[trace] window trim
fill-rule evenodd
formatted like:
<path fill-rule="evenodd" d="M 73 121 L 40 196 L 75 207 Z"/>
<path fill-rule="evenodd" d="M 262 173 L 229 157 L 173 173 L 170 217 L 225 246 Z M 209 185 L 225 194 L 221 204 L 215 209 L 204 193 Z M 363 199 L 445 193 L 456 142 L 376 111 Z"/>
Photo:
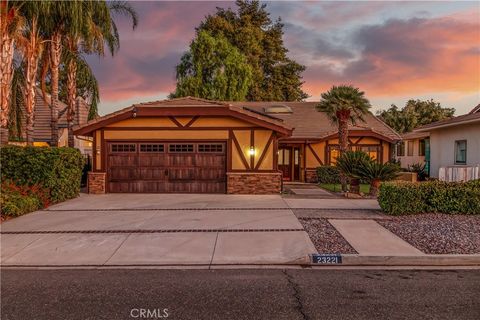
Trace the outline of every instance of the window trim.
<path fill-rule="evenodd" d="M 425 156 L 426 154 L 426 144 L 425 139 L 420 139 L 418 143 L 419 144 L 418 147 L 418 156 Z M 423 149 L 422 147 L 423 144 Z"/>
<path fill-rule="evenodd" d="M 457 165 L 466 165 L 467 163 L 467 149 L 468 151 L 467 144 L 467 140 L 465 139 L 461 140 L 455 140 L 454 148 L 454 164 Z M 459 149 L 458 151 L 459 142 L 460 143 L 461 143 L 464 142 L 465 146 L 465 150 L 464 148 L 465 154 L 465 160 L 461 162 L 460 163 L 457 159 Z"/>

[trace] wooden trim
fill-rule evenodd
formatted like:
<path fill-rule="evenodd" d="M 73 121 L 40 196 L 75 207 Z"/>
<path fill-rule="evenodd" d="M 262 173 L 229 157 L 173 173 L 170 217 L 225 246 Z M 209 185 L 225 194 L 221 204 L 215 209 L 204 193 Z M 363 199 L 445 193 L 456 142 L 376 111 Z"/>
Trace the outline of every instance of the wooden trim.
<path fill-rule="evenodd" d="M 107 168 L 107 145 L 104 136 L 104 130 L 101 130 L 101 155 L 102 171 L 105 172 L 105 192 L 107 193 L 109 192 L 108 179 L 109 174 Z"/>
<path fill-rule="evenodd" d="M 274 132 L 272 132 L 270 137 L 266 144 L 264 149 L 258 161 L 256 167 L 255 165 L 255 170 L 258 170 L 262 163 L 263 163 L 264 159 L 266 156 L 268 152 L 268 150 L 274 138 Z"/>
<path fill-rule="evenodd" d="M 183 127 L 189 128 L 187 127 L 191 127 L 192 124 L 199 118 L 201 117 L 199 116 L 195 116 Z"/>
<path fill-rule="evenodd" d="M 233 133 L 232 130 L 230 130 L 228 131 L 227 150 L 227 172 L 231 170 L 232 168 L 232 155 L 233 151 L 232 144 L 232 137 Z"/>
<path fill-rule="evenodd" d="M 302 144 L 301 147 L 301 152 L 303 168 L 303 175 L 300 176 L 300 180 L 303 182 L 307 181 L 306 180 L 306 144 Z M 302 170 L 301 171 L 302 173 Z"/>
<path fill-rule="evenodd" d="M 179 116 L 228 116 L 246 121 L 255 125 L 272 130 L 276 131 L 285 136 L 291 136 L 293 129 L 279 121 L 269 119 L 260 115 L 250 115 L 246 110 L 245 113 L 227 106 L 201 107 L 163 107 L 143 106 L 139 105 L 135 107 L 137 118 L 143 117 L 162 116 L 172 117 Z M 133 108 L 130 108 L 121 113 L 80 128 L 74 131 L 74 135 L 87 135 L 96 129 L 103 128 L 108 125 L 123 120 L 128 119 L 133 117 Z"/>
<path fill-rule="evenodd" d="M 242 150 L 240 145 L 239 144 L 238 140 L 236 138 L 235 134 L 232 133 L 232 140 L 234 143 L 242 161 L 244 165 L 247 170 L 250 169 L 249 166 L 249 165 Z"/>
<path fill-rule="evenodd" d="M 96 138 L 96 132 L 94 132 L 93 135 L 92 152 L 92 162 L 93 160 L 92 167 L 92 171 L 95 172 L 97 171 L 96 166 L 97 153 L 96 152 L 96 143 L 97 145 Z M 88 185 L 88 182 L 87 183 Z"/>
<path fill-rule="evenodd" d="M 213 131 L 217 130 L 218 131 L 231 130 L 229 129 L 236 130 L 242 130 L 261 129 L 265 129 L 261 127 L 104 127 L 104 130 L 109 131 L 176 131 L 181 130 L 186 131 L 190 130 L 199 131 L 205 131 L 203 130 Z"/>
<path fill-rule="evenodd" d="M 183 126 L 174 116 L 170 116 L 168 117 L 177 127 L 182 128 L 183 128 Z"/>
<path fill-rule="evenodd" d="M 274 152 L 273 159 L 274 163 L 273 164 L 273 169 L 277 171 L 278 171 L 278 149 L 279 145 L 277 136 L 275 132 L 273 132 L 274 136 L 274 140 L 273 151 Z"/>
<path fill-rule="evenodd" d="M 323 162 L 319 157 L 315 151 L 312 147 L 311 144 L 307 144 L 307 146 L 312 153 L 319 164 L 323 166 L 324 164 Z"/>
<path fill-rule="evenodd" d="M 359 138 L 354 144 L 359 144 L 359 142 L 365 138 L 365 136 L 363 136 Z"/>
<path fill-rule="evenodd" d="M 255 171 L 249 170 L 243 170 L 235 169 L 227 172 L 227 174 L 230 173 L 244 173 L 253 174 L 270 173 L 279 173 L 280 175 L 280 172 L 275 170 L 259 170 Z"/>
<path fill-rule="evenodd" d="M 253 147 L 255 151 L 255 140 L 254 138 L 255 132 L 252 128 L 252 130 L 250 130 L 250 150 Z M 255 153 L 254 154 L 250 154 L 250 169 L 254 170 Z"/>

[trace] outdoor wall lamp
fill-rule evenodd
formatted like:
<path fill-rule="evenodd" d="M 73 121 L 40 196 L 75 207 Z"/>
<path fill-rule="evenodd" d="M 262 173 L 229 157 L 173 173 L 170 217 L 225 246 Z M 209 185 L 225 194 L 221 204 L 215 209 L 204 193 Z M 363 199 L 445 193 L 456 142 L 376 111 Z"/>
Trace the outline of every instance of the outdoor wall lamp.
<path fill-rule="evenodd" d="M 133 111 L 133 115 L 132 113 L 133 118 L 136 118 L 137 114 L 137 109 L 135 106 L 132 111 Z"/>
<path fill-rule="evenodd" d="M 255 150 L 254 146 L 251 146 L 249 152 L 250 155 L 253 156 L 255 155 Z"/>

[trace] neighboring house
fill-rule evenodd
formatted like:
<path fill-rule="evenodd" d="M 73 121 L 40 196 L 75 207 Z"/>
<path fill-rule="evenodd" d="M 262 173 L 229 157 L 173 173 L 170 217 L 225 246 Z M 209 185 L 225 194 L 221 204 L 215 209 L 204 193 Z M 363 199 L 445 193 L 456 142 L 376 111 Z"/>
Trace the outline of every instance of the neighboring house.
<path fill-rule="evenodd" d="M 449 119 L 436 122 L 415 129 L 414 132 L 421 133 L 429 133 L 430 139 L 430 176 L 447 180 L 466 180 L 475 178 L 475 171 L 477 179 L 480 165 L 480 104 L 469 113 Z"/>
<path fill-rule="evenodd" d="M 402 139 L 402 142 L 398 143 L 396 147 L 396 159 L 399 160 L 402 167 L 405 168 L 414 164 L 427 164 L 427 173 L 428 171 L 428 164 L 426 161 L 426 154 L 429 150 L 429 132 L 410 132 L 401 135 Z"/>
<path fill-rule="evenodd" d="M 34 120 L 33 140 L 35 146 L 46 146 L 51 145 L 51 134 L 52 130 L 51 125 L 51 119 L 50 98 L 49 94 L 44 100 L 42 92 L 39 88 L 37 88 L 35 97 Z M 59 131 L 59 145 L 60 147 L 68 145 L 68 125 L 66 116 L 67 112 L 67 105 L 60 101 L 59 104 L 59 119 L 58 123 Z M 79 96 L 76 101 L 76 107 L 74 119 L 74 124 L 77 125 L 87 124 L 89 108 L 88 104 Z M 75 140 L 75 147 L 79 149 L 84 154 L 91 154 L 92 150 L 92 141 L 90 141 L 76 137 Z M 22 110 L 22 123 L 21 125 L 22 131 L 20 135 L 21 141 L 25 141 L 26 137 L 25 132 L 26 123 L 25 110 Z"/>
<path fill-rule="evenodd" d="M 89 175 L 89 193 L 116 192 L 177 192 L 210 193 L 277 193 L 281 191 L 282 181 L 315 181 L 315 167 L 333 164 L 338 153 L 337 129 L 324 114 L 315 110 L 316 102 L 219 102 L 188 97 L 176 99 L 138 104 L 99 118 L 75 128 L 75 135 L 93 137 L 94 160 L 93 171 Z M 387 162 L 391 157 L 393 144 L 400 140 L 400 136 L 370 113 L 366 118 L 366 122 L 350 129 L 350 138 L 352 149 L 365 151 L 380 162 Z"/>

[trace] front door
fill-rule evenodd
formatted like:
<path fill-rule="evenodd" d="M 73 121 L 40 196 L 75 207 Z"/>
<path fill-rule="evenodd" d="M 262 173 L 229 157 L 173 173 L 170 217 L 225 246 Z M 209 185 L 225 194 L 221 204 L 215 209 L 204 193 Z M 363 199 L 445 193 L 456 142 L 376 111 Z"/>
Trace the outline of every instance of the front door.
<path fill-rule="evenodd" d="M 281 172 L 282 170 L 283 180 L 286 181 L 300 181 L 300 147 L 286 146 L 279 148 L 278 161 L 278 167 Z"/>

